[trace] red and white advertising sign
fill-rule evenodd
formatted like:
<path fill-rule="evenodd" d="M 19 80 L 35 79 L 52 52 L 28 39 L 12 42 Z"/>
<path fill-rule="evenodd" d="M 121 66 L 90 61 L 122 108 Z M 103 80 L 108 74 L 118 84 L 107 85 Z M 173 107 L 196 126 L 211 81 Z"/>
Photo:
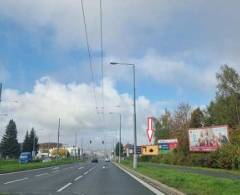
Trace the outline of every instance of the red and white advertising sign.
<path fill-rule="evenodd" d="M 147 134 L 149 142 L 150 143 L 151 143 L 154 131 L 153 124 L 153 118 L 152 117 L 148 117 L 148 121 Z"/>

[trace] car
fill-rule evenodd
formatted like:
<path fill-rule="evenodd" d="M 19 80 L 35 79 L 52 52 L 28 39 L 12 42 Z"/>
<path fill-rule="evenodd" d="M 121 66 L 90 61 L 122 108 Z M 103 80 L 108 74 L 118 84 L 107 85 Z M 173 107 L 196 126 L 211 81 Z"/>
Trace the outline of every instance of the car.
<path fill-rule="evenodd" d="M 94 163 L 98 163 L 98 159 L 94 158 L 94 160 L 93 158 L 91 162 Z"/>
<path fill-rule="evenodd" d="M 109 158 L 105 158 L 105 162 L 110 162 L 110 159 Z"/>
<path fill-rule="evenodd" d="M 19 163 L 28 163 L 32 161 L 32 156 L 31 152 L 21 152 L 19 159 Z"/>

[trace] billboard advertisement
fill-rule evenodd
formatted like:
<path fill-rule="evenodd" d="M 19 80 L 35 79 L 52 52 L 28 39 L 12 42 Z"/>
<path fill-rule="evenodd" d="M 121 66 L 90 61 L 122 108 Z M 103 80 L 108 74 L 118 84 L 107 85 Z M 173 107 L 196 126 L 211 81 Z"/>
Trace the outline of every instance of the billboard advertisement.
<path fill-rule="evenodd" d="M 168 153 L 169 151 L 174 149 L 177 148 L 178 142 L 178 140 L 176 139 L 160 139 L 158 140 L 159 148 L 161 153 Z"/>
<path fill-rule="evenodd" d="M 189 147 L 190 151 L 203 152 L 215 151 L 218 148 L 222 145 L 228 143 L 228 126 L 226 125 L 222 126 L 217 126 L 207 127 L 203 128 L 189 129 Z"/>

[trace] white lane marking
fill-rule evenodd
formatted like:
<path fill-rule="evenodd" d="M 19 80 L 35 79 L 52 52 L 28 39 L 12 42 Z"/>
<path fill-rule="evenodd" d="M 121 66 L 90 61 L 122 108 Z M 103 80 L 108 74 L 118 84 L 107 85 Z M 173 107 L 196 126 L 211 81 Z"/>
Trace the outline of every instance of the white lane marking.
<path fill-rule="evenodd" d="M 126 173 L 136 180 L 151 191 L 157 195 L 165 195 L 165 194 L 161 192 L 157 189 L 150 185 L 144 181 L 140 179 L 134 175 L 122 168 L 123 167 L 117 166 L 119 168 Z"/>
<path fill-rule="evenodd" d="M 10 181 L 4 183 L 5 185 L 8 184 L 20 181 L 27 180 L 29 178 L 26 177 L 24 178 Z"/>
<path fill-rule="evenodd" d="M 87 170 L 84 174 L 84 175 L 88 174 L 88 172 Z"/>
<path fill-rule="evenodd" d="M 105 169 L 105 166 L 104 166 L 101 168 Z"/>
<path fill-rule="evenodd" d="M 52 171 L 52 173 L 56 173 L 61 171 L 59 170 L 54 170 L 56 171 Z"/>
<path fill-rule="evenodd" d="M 48 175 L 48 173 L 43 173 L 41 174 L 35 175 L 35 177 L 43 176 L 44 175 Z"/>
<path fill-rule="evenodd" d="M 65 189 L 71 185 L 73 184 L 71 183 L 69 183 L 57 190 L 57 192 L 60 192 Z"/>
<path fill-rule="evenodd" d="M 80 167 L 78 168 L 79 170 L 84 168 L 85 167 Z"/>
<path fill-rule="evenodd" d="M 83 177 L 81 174 L 79 177 L 75 178 L 75 182 L 76 181 Z"/>

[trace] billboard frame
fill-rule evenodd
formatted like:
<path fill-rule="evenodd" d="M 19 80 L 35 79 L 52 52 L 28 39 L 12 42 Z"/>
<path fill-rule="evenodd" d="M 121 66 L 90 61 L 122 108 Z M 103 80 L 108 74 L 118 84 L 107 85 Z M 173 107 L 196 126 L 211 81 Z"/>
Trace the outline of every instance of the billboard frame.
<path fill-rule="evenodd" d="M 214 150 L 206 151 L 207 150 L 203 151 L 195 151 L 191 150 L 190 146 L 190 142 L 189 131 L 191 130 L 204 129 L 215 128 L 226 127 L 227 129 L 228 142 L 230 143 L 229 134 L 230 136 L 229 131 L 229 125 L 214 125 L 205 127 L 193 128 L 189 128 L 188 131 L 188 138 L 189 152 L 192 153 L 207 153 L 214 152 Z"/>

